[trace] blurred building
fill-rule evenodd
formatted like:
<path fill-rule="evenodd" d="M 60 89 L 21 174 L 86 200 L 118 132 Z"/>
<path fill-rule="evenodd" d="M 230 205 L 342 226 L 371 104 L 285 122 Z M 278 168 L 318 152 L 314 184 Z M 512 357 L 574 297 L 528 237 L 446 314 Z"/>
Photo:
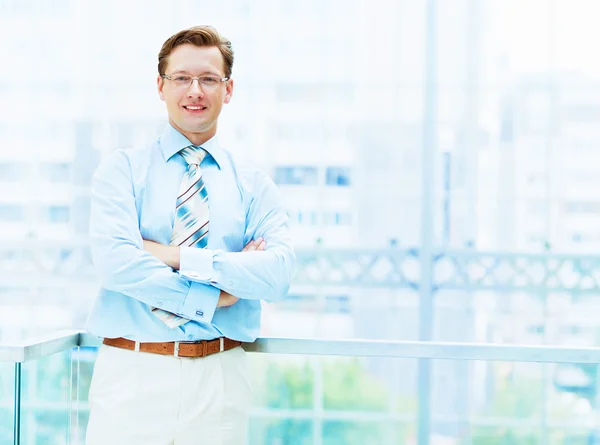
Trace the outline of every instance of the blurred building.
<path fill-rule="evenodd" d="M 493 19 L 493 9 L 478 0 L 438 2 L 440 20 L 434 36 L 425 34 L 426 2 L 373 0 L 217 2 L 180 1 L 168 8 L 158 1 L 94 2 L 67 0 L 0 0 L 1 55 L 11 68 L 0 71 L 0 94 L 7 106 L 0 108 L 0 233 L 1 243 L 40 242 L 40 246 L 85 240 L 89 218 L 89 188 L 91 176 L 104 152 L 138 144 L 162 132 L 166 113 L 155 92 L 156 54 L 164 39 L 181 28 L 209 22 L 231 39 L 236 52 L 234 101 L 224 109 L 220 140 L 240 159 L 250 161 L 268 173 L 278 185 L 288 207 L 295 243 L 299 249 L 346 248 L 378 249 L 416 247 L 421 243 L 423 162 L 430 163 L 435 191 L 433 246 L 458 249 L 595 252 L 600 243 L 600 200 L 596 197 L 599 130 L 596 121 L 600 113 L 595 83 L 573 75 L 541 74 L 514 78 L 500 73 L 498 84 L 489 89 L 481 78 L 487 52 L 496 55 L 486 27 Z M 277 305 L 265 305 L 264 334 L 310 337 L 417 339 L 420 297 L 411 290 L 293 286 L 289 299 Z M 574 329 L 581 342 L 592 342 L 596 332 L 581 327 L 598 323 L 581 317 L 591 312 L 589 302 L 576 307 L 563 299 L 550 297 L 550 313 L 544 305 L 548 296 L 496 294 L 490 304 L 486 296 L 459 291 L 436 295 L 433 340 L 532 343 L 573 340 Z M 63 281 L 31 280 L 31 272 L 15 271 L 0 278 L 1 326 L 12 333 L 29 324 L 44 330 L 81 325 L 97 284 L 90 275 L 74 273 Z M 475 377 L 488 386 L 492 371 L 464 362 L 435 364 L 434 373 L 434 416 L 454 420 L 433 424 L 436 432 L 453 436 L 463 428 L 469 413 L 468 380 Z M 436 128 L 434 159 L 422 159 L 428 37 L 435 38 Z M 386 366 L 371 362 L 372 370 L 397 393 L 414 394 L 418 370 L 413 363 Z M 478 407 L 490 402 L 489 397 L 474 402 Z"/>

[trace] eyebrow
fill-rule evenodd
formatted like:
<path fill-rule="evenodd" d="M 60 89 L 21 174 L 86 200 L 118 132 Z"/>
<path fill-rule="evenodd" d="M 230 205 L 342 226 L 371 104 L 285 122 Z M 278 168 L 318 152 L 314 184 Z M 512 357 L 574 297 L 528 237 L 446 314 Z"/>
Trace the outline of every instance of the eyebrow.
<path fill-rule="evenodd" d="M 201 73 L 200 72 L 199 76 L 208 75 L 213 75 L 219 77 L 223 77 L 219 74 L 211 71 L 205 71 Z M 170 74 L 172 75 L 179 74 L 183 74 L 190 75 L 192 74 L 188 71 L 184 70 L 177 70 Z"/>

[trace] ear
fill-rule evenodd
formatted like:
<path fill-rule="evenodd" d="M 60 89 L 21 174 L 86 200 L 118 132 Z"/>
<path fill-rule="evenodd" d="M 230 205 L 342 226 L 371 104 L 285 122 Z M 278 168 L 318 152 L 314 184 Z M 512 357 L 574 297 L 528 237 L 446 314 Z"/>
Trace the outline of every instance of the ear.
<path fill-rule="evenodd" d="M 229 103 L 232 97 L 233 93 L 234 86 L 234 82 L 232 79 L 227 81 L 226 90 L 226 94 L 224 98 L 224 103 L 227 104 Z"/>
<path fill-rule="evenodd" d="M 164 86 L 164 80 L 159 74 L 157 77 L 157 88 L 159 96 L 162 101 L 165 101 L 163 90 Z"/>

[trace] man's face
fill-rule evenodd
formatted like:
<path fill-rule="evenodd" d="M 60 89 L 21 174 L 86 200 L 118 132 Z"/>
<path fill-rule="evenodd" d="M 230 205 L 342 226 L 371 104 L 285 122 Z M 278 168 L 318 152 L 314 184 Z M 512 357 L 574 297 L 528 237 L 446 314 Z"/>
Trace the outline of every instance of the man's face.
<path fill-rule="evenodd" d="M 162 78 L 158 76 L 157 85 L 160 98 L 166 102 L 170 123 L 194 144 L 199 145 L 216 135 L 217 121 L 224 103 L 229 103 L 233 90 L 233 81 L 221 82 L 212 87 L 204 87 L 195 80 L 190 85 L 178 86 L 177 82 Z M 184 44 L 175 48 L 170 55 L 164 74 L 172 78 L 179 76 L 208 76 L 218 78 L 225 78 L 223 57 L 217 47 L 198 47 L 191 44 Z"/>

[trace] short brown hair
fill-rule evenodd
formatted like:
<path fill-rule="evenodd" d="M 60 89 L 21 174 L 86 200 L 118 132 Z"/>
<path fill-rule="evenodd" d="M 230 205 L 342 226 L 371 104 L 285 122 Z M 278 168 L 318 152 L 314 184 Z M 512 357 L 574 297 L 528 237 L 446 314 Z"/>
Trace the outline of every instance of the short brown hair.
<path fill-rule="evenodd" d="M 164 71 L 167 65 L 169 56 L 176 47 L 185 44 L 191 44 L 200 47 L 209 47 L 216 46 L 221 53 L 223 58 L 225 71 L 225 77 L 231 78 L 234 57 L 231 42 L 219 34 L 216 29 L 210 26 L 196 26 L 179 32 L 167 39 L 163 45 L 158 55 L 158 71 L 159 75 L 165 74 Z"/>

